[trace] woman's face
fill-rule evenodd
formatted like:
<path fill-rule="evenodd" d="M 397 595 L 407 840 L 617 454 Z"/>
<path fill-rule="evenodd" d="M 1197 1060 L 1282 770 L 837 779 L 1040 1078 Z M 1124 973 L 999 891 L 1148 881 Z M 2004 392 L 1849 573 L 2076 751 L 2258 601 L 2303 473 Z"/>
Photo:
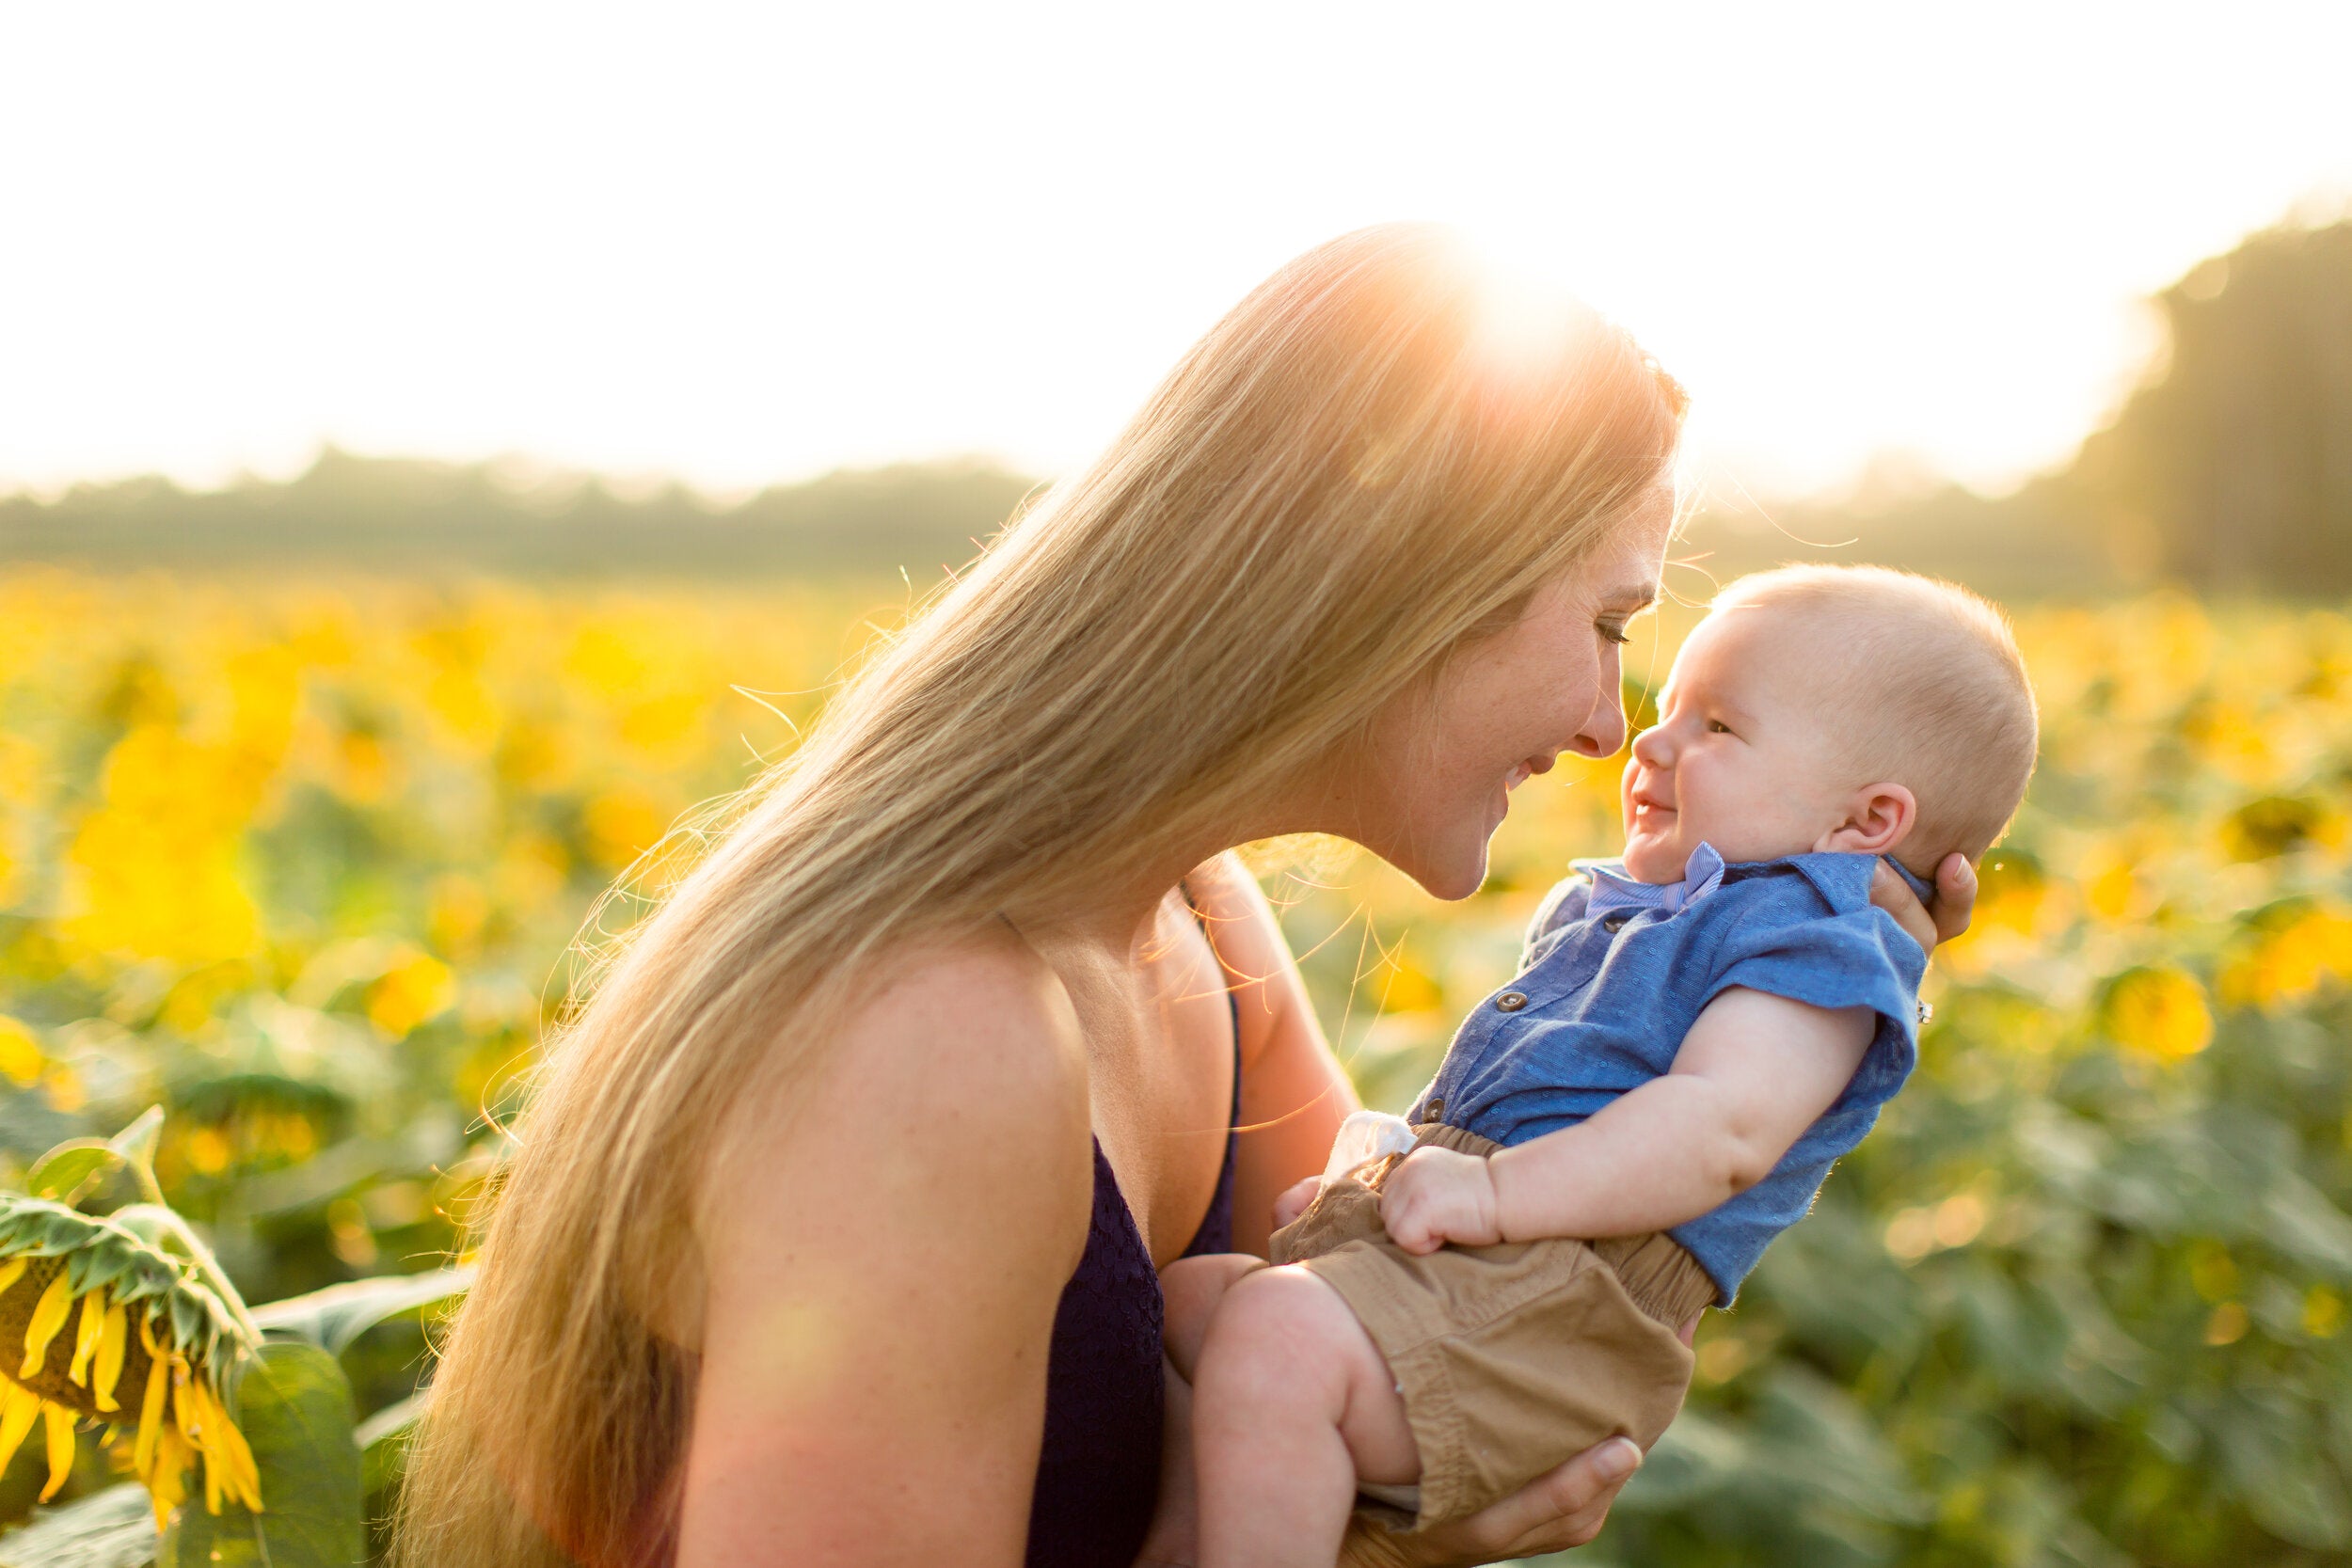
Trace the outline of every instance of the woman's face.
<path fill-rule="evenodd" d="M 1343 786 L 1353 825 L 1345 832 L 1442 899 L 1468 897 L 1485 879 L 1489 841 L 1508 812 L 1508 793 L 1528 777 L 1548 772 L 1563 751 L 1597 759 L 1613 755 L 1625 743 L 1619 653 L 1628 622 L 1655 600 L 1675 508 L 1672 489 L 1662 482 L 1592 558 L 1539 589 L 1515 626 L 1464 644 L 1433 680 L 1400 694 L 1374 720 L 1369 745 Z"/>

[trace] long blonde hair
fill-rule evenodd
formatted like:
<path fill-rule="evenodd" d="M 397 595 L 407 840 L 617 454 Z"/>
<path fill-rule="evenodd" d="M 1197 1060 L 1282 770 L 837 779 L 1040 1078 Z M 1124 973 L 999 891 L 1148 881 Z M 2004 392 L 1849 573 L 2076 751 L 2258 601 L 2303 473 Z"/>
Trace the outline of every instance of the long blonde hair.
<path fill-rule="evenodd" d="M 479 1230 L 481 1278 L 448 1335 L 403 1494 L 396 1559 L 415 1568 L 577 1561 L 603 1568 L 661 1560 L 691 1403 L 693 1357 L 649 1324 L 645 1307 L 691 1259 L 688 1236 L 713 1145 L 748 1084 L 788 1085 L 814 1070 L 847 979 L 883 954 L 974 928 L 1005 906 L 1049 907 L 1138 879 L 1358 734 L 1382 704 L 1593 547 L 1662 477 L 1677 440 L 1682 394 L 1623 332 L 1582 311 L 1503 322 L 1479 268 L 1446 230 L 1396 224 L 1348 234 L 1297 258 L 1255 291 L 1201 339 L 1103 456 L 1047 495 L 841 690 L 802 747 L 757 783 L 707 856 L 635 927 L 587 1004 L 551 1044 L 500 1196 Z"/>

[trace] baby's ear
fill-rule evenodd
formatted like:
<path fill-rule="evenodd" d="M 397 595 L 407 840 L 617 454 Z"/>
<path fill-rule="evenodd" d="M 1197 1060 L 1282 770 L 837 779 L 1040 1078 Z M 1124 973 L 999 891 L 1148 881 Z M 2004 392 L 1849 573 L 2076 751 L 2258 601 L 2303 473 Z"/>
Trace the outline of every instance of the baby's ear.
<path fill-rule="evenodd" d="M 1847 801 L 1843 819 L 1821 837 L 1815 847 L 1816 850 L 1881 854 L 1891 852 L 1907 835 L 1915 822 L 1918 808 L 1912 791 L 1900 784 L 1889 782 L 1870 784 L 1853 792 Z"/>

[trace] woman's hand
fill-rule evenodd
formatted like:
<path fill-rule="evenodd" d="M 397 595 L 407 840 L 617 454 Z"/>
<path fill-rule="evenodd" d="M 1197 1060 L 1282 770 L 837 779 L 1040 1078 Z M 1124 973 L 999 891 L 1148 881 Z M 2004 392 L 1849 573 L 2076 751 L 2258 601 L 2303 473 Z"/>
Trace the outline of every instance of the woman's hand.
<path fill-rule="evenodd" d="M 1979 886 L 1975 870 L 1964 856 L 1955 851 L 1939 863 L 1934 880 L 1936 893 L 1932 905 L 1923 905 L 1904 880 L 1891 866 L 1882 863 L 1875 868 L 1869 901 L 1883 909 L 1928 952 L 1963 933 L 1968 928 Z"/>
<path fill-rule="evenodd" d="M 1554 1552 L 1586 1544 L 1599 1532 L 1614 1497 L 1641 1464 L 1641 1451 L 1633 1442 L 1619 1436 L 1594 1447 L 1476 1514 L 1412 1537 L 1356 1519 L 1342 1547 L 1341 1568 L 1456 1568 Z"/>
<path fill-rule="evenodd" d="M 1586 1544 L 1597 1535 L 1617 1493 L 1641 1465 L 1643 1456 L 1637 1445 L 1620 1436 L 1596 1446 L 1474 1515 L 1411 1540 L 1355 1518 L 1343 1546 L 1340 1568 L 1455 1568 L 1565 1550 Z M 1677 1335 L 1686 1349 L 1692 1347 L 1703 1311 L 1684 1322 Z"/>

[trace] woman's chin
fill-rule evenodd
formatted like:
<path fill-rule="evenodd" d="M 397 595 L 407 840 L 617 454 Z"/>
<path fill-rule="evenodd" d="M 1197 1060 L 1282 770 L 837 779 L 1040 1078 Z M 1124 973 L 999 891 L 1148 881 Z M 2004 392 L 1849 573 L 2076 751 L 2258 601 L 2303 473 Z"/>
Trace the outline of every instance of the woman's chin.
<path fill-rule="evenodd" d="M 1486 882 L 1487 871 L 1486 845 L 1482 841 L 1474 852 L 1401 864 L 1391 861 L 1431 896 L 1447 901 L 1456 901 L 1474 895 Z"/>

